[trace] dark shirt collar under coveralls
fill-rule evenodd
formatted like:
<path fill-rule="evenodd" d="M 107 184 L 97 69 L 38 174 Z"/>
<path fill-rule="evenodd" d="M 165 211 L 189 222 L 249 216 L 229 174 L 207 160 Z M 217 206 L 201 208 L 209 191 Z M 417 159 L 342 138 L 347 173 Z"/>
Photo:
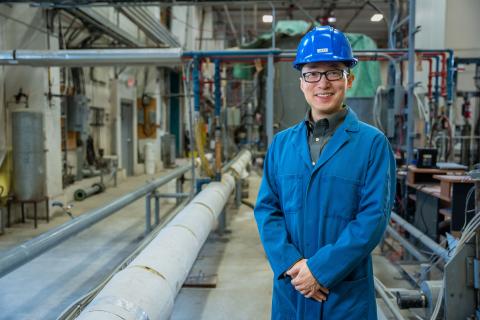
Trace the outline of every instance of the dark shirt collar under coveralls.
<path fill-rule="evenodd" d="M 345 118 L 348 111 L 348 106 L 344 105 L 341 110 L 331 115 L 316 122 L 314 122 L 311 116 L 311 109 L 308 110 L 305 117 L 305 122 L 307 126 L 307 136 L 310 153 L 313 167 L 318 160 L 325 146 L 333 135 L 335 131 L 343 122 Z"/>

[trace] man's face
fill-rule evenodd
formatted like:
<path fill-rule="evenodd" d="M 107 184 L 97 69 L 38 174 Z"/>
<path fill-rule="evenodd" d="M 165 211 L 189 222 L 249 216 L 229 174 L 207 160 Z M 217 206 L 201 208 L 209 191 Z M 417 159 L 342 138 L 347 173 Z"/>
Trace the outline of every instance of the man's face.
<path fill-rule="evenodd" d="M 300 79 L 300 86 L 307 102 L 312 107 L 312 118 L 316 121 L 340 110 L 342 107 L 345 96 L 346 90 L 351 87 L 354 77 L 350 73 L 349 75 L 343 74 L 340 79 L 332 81 L 327 80 L 326 74 L 322 74 L 320 81 L 311 83 L 306 81 L 303 76 L 305 73 L 312 72 L 324 72 L 336 70 L 347 70 L 346 66 L 342 63 L 317 62 L 319 63 L 309 63 L 304 65 L 301 71 L 302 75 Z M 312 79 L 306 79 L 310 81 Z"/>

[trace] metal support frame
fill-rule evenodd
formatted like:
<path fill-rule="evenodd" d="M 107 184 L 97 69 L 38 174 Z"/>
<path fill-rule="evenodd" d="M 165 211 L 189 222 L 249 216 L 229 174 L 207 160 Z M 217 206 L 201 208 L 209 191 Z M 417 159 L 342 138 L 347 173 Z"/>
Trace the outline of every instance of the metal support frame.
<path fill-rule="evenodd" d="M 235 204 L 236 208 L 239 208 L 241 206 L 242 196 L 242 182 L 243 182 L 241 178 L 236 178 L 235 181 Z"/>
<path fill-rule="evenodd" d="M 155 202 L 154 207 L 154 223 L 155 227 L 159 225 L 160 217 L 160 199 L 158 191 L 156 190 L 154 193 L 154 198 Z"/>
<path fill-rule="evenodd" d="M 374 281 L 374 285 L 376 290 L 388 308 L 392 313 L 395 319 L 398 320 L 405 320 L 405 319 L 402 315 L 397 305 L 396 306 L 388 296 L 386 291 L 384 288 L 382 283 L 375 276 Z"/>
<path fill-rule="evenodd" d="M 183 193 L 183 180 L 184 182 L 183 176 L 179 178 L 177 178 L 176 183 L 176 193 L 179 194 Z M 176 201 L 177 206 L 181 201 L 180 198 L 177 198 Z M 188 193 L 187 196 L 189 195 Z"/>
<path fill-rule="evenodd" d="M 145 229 L 145 234 L 147 234 L 151 232 L 151 203 L 152 193 L 148 193 L 145 198 L 146 203 L 145 208 L 145 224 L 146 222 Z"/>
<path fill-rule="evenodd" d="M 211 179 L 209 178 L 202 178 L 204 179 L 198 178 L 196 181 L 196 185 L 195 194 L 197 194 L 202 190 L 202 186 L 211 182 Z"/>
<path fill-rule="evenodd" d="M 226 208 L 224 207 L 220 213 L 218 217 L 218 221 L 217 234 L 221 236 L 222 236 L 226 233 L 227 227 Z"/>
<path fill-rule="evenodd" d="M 400 242 L 403 247 L 418 260 L 421 262 L 426 261 L 428 261 L 428 258 L 419 251 L 409 242 L 398 233 L 395 229 L 388 225 L 386 230 L 390 235 L 390 236 L 399 242 Z"/>
<path fill-rule="evenodd" d="M 445 261 L 449 261 L 450 257 L 449 252 L 427 236 L 405 220 L 395 213 L 391 211 L 391 219 L 404 229 L 409 232 L 410 235 L 418 240 L 424 244 L 428 248 Z"/>

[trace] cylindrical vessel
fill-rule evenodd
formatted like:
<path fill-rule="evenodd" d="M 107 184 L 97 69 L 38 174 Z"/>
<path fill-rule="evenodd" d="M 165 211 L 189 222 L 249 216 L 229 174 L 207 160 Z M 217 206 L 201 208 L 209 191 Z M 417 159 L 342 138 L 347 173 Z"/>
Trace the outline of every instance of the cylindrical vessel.
<path fill-rule="evenodd" d="M 17 200 L 33 200 L 42 199 L 45 195 L 45 187 L 46 171 L 44 141 L 44 126 L 43 115 L 41 112 L 27 109 L 12 110 L 12 136 L 13 158 L 13 169 L 14 193 Z"/>

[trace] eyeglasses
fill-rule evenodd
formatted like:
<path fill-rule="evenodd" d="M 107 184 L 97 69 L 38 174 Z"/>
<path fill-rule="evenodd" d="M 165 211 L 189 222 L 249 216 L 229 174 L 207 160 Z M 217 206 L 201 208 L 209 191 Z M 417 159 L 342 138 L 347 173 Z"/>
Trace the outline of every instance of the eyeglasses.
<path fill-rule="evenodd" d="M 315 71 L 303 73 L 302 76 L 304 80 L 305 81 L 309 83 L 315 83 L 320 81 L 323 75 L 325 75 L 326 79 L 329 81 L 336 81 L 342 79 L 344 75 L 346 75 L 349 73 L 345 70 L 330 70 L 323 72 Z"/>

